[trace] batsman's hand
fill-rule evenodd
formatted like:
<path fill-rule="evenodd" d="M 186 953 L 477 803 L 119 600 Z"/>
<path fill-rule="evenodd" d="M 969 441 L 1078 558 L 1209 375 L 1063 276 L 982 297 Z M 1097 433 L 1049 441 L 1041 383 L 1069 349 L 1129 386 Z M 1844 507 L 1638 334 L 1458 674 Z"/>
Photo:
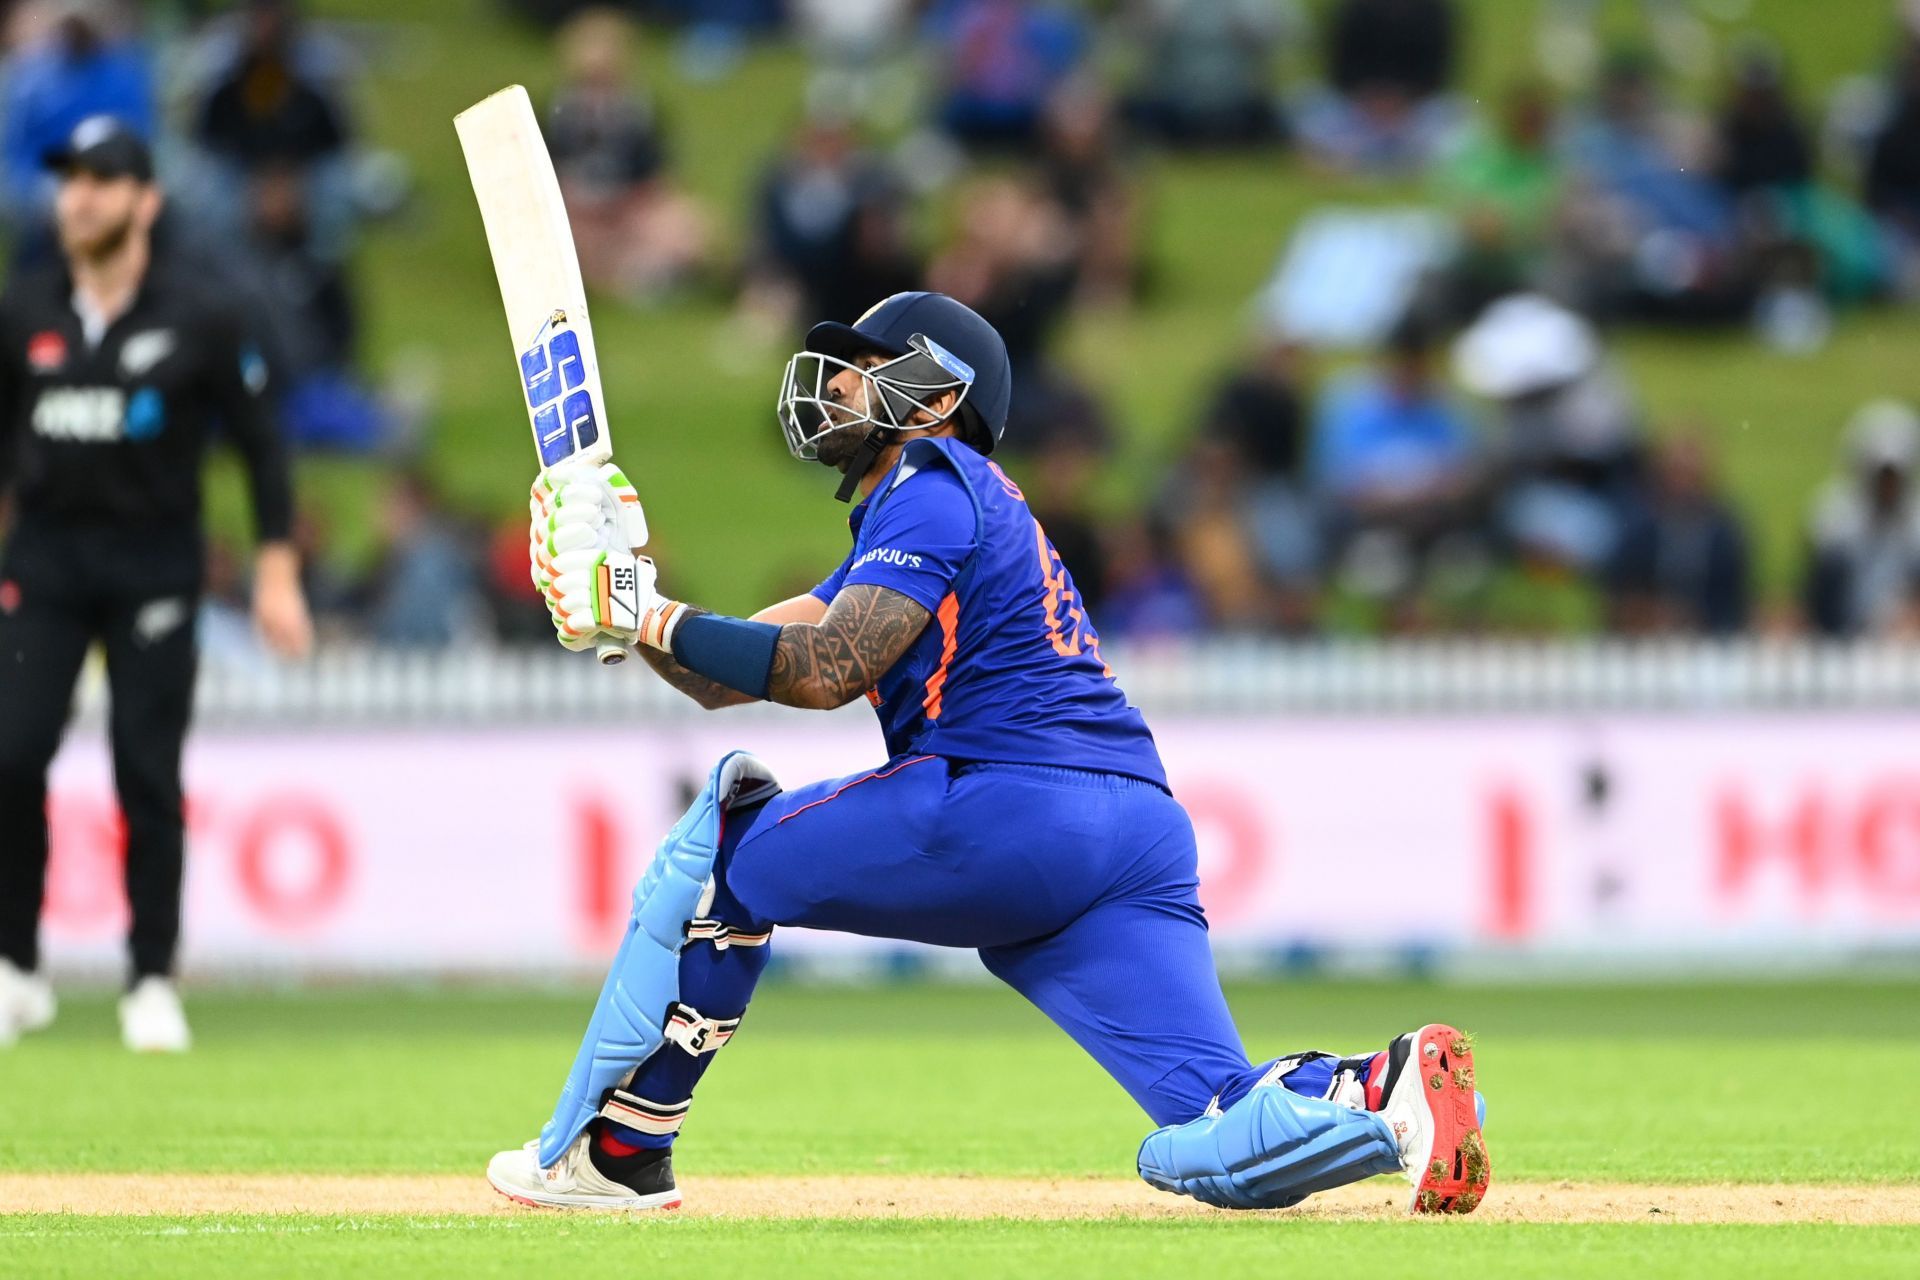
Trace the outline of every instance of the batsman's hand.
<path fill-rule="evenodd" d="M 561 552 L 554 561 L 558 572 L 546 594 L 560 643 L 570 648 L 590 648 L 606 636 L 629 644 L 639 637 L 656 601 L 654 564 L 649 558 L 624 551 L 593 547 Z"/>
<path fill-rule="evenodd" d="M 657 601 L 653 561 L 635 553 L 634 535 L 646 536 L 636 493 L 616 466 L 564 465 L 543 472 L 533 485 L 530 501 L 530 561 L 532 577 L 550 611 L 560 644 L 574 650 L 594 648 L 604 636 L 628 643 L 640 636 Z"/>

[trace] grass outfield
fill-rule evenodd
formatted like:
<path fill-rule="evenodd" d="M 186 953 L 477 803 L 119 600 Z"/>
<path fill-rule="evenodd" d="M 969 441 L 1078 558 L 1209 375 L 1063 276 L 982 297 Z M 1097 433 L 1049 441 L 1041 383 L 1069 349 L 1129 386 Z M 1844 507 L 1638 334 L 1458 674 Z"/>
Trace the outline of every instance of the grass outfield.
<path fill-rule="evenodd" d="M 1443 1256 L 1485 1275 L 1797 1273 L 1825 1261 L 1857 1275 L 1908 1274 L 1920 1236 L 1920 982 L 1762 986 L 1505 988 L 1309 983 L 1234 988 L 1241 1025 L 1261 1051 L 1365 1046 L 1428 1016 L 1453 1018 L 1478 1031 L 1496 1185 L 1481 1216 L 1459 1222 L 1404 1221 L 1386 1207 L 1402 1189 L 1382 1181 L 1313 1214 L 1226 1215 L 1143 1193 L 1125 1179 L 1145 1124 L 1122 1094 L 1016 997 L 992 987 L 904 987 L 852 993 L 769 985 L 705 1086 L 681 1146 L 688 1211 L 655 1219 L 563 1219 L 498 1203 L 478 1182 L 488 1154 L 532 1135 L 548 1109 L 584 1017 L 585 996 L 393 991 L 201 996 L 192 1003 L 200 1045 L 188 1059 L 133 1059 L 118 1049 L 106 998 L 70 999 L 56 1028 L 0 1056 L 0 1211 L 0 1275 L 489 1275 L 623 1254 L 634 1266 L 772 1268 L 800 1277 L 873 1274 L 907 1265 L 926 1275 L 1153 1273 L 1249 1274 L 1277 1262 L 1326 1267 Z M 233 1188 L 267 1187 L 273 1213 L 190 1211 L 187 1188 L 219 1204 L 261 1208 Z M 418 1205 L 377 1187 L 412 1188 L 458 1212 L 393 1216 Z M 65 1204 L 85 1213 L 23 1213 Z"/>

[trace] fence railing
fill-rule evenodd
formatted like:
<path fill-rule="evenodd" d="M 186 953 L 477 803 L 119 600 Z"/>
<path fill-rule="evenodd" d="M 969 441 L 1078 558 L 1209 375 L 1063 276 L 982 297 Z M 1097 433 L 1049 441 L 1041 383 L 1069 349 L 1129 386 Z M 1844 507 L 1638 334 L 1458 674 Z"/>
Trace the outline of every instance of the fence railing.
<path fill-rule="evenodd" d="M 1298 643 L 1210 640 L 1189 643 L 1110 647 L 1108 655 L 1128 696 L 1149 712 L 1224 715 L 1524 712 L 1920 709 L 1920 644 L 1748 640 L 1720 643 L 1682 642 L 1463 640 Z M 586 657 L 543 648 L 438 652 L 335 646 L 300 664 L 205 665 L 197 694 L 202 723 L 259 726 L 504 723 L 556 714 L 589 722 L 688 717 L 699 710 L 636 662 L 609 672 Z M 96 670 L 82 686 L 80 710 L 96 716 L 104 704 L 104 682 Z M 769 708 L 743 708 L 728 715 L 767 715 Z"/>

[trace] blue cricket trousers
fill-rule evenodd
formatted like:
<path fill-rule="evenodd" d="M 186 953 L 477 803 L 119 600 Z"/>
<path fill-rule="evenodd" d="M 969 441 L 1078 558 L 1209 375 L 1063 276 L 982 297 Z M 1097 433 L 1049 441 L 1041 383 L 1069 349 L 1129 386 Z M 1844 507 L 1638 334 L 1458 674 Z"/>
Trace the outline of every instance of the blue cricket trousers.
<path fill-rule="evenodd" d="M 952 762 L 937 756 L 904 756 L 868 773 L 812 784 L 728 815 L 721 845 L 716 900 L 709 914 L 746 933 L 787 924 L 977 950 L 988 969 L 1036 1005 L 1106 1069 L 1159 1126 L 1200 1116 L 1216 1092 L 1241 1093 L 1254 1075 L 1219 986 L 1197 892 L 1196 846 L 1189 818 L 1172 796 L 1153 784 L 1123 776 L 1043 766 Z M 681 1000 L 709 1018 L 732 1018 L 743 1013 L 769 948 L 690 946 L 681 954 Z M 668 1045 L 643 1064 L 628 1089 L 644 1098 L 686 1099 L 708 1061 Z"/>

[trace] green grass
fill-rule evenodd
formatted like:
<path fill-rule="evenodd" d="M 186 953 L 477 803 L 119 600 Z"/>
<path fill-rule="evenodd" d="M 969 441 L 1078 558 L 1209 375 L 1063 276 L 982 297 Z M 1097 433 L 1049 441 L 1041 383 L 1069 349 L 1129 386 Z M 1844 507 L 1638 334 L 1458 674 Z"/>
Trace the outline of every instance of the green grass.
<path fill-rule="evenodd" d="M 1429 1017 L 1448 1017 L 1476 1030 L 1498 1186 L 1518 1182 L 1914 1182 L 1920 1137 L 1920 983 L 1799 983 L 1774 986 L 1479 986 L 1306 981 L 1232 986 L 1236 1015 L 1260 1055 L 1316 1045 L 1351 1051 Z M 199 1219 L 0 1217 L 0 1273 L 9 1276 L 304 1274 L 490 1274 L 606 1259 L 613 1248 L 637 1266 L 724 1251 L 730 1266 L 818 1277 L 908 1266 L 929 1274 L 1170 1274 L 1201 1256 L 1224 1275 L 1275 1265 L 1391 1265 L 1441 1248 L 1471 1274 L 1784 1274 L 1820 1259 L 1842 1259 L 1854 1274 L 1891 1274 L 1920 1238 L 1909 1229 L 1643 1224 L 1516 1226 L 1494 1222 L 1313 1222 L 1277 1217 L 1166 1222 L 778 1222 L 426 1219 L 216 1216 Z M 0 1056 L 0 1173 L 480 1173 L 488 1155 L 533 1133 L 547 1113 L 588 1008 L 587 992 L 515 993 L 421 989 L 196 995 L 196 1051 L 177 1060 L 122 1054 L 106 995 L 69 999 L 55 1028 Z M 848 992 L 770 982 L 706 1082 L 679 1159 L 688 1173 L 1126 1174 L 1146 1124 L 1121 1092 L 1029 1007 L 997 986 L 893 986 Z"/>
<path fill-rule="evenodd" d="M 1180 1275 L 1264 1280 L 1312 1267 L 1348 1275 L 1532 1276 L 1616 1280 L 1623 1274 L 1657 1277 L 1801 1277 L 1844 1260 L 1847 1277 L 1910 1277 L 1920 1229 L 1738 1226 L 1702 1227 L 1615 1225 L 1483 1227 L 1473 1222 L 1341 1223 L 1215 1217 L 1183 1222 L 755 1222 L 433 1218 L 235 1218 L 212 1224 L 196 1219 L 26 1219 L 0 1225 L 0 1262 L 12 1258 L 16 1275 L 51 1278 L 273 1276 L 278 1278 L 400 1275 L 416 1280 L 469 1280 L 473 1277 L 616 1273 L 678 1277 L 725 1272 L 750 1276 L 895 1277 L 905 1268 L 923 1277 Z"/>
<path fill-rule="evenodd" d="M 1497 1185 L 1552 1181 L 1914 1183 L 1920 1135 L 1920 982 L 1512 987 L 1304 981 L 1231 987 L 1240 1024 L 1261 1054 L 1315 1046 L 1351 1051 L 1432 1016 L 1476 1029 Z M 194 1219 L 0 1217 L 0 1276 L 326 1274 L 486 1275 L 624 1255 L 635 1267 L 725 1253 L 730 1268 L 782 1267 L 796 1277 L 862 1275 L 905 1265 L 930 1275 L 1171 1273 L 1200 1256 L 1226 1276 L 1277 1264 L 1361 1266 L 1443 1254 L 1476 1275 L 1784 1274 L 1829 1257 L 1858 1275 L 1892 1274 L 1920 1240 L 1909 1228 L 1745 1227 L 1309 1221 L 1280 1216 L 1147 1222 L 736 1222 L 215 1216 Z M 353 989 L 304 993 L 199 995 L 191 1002 L 199 1044 L 183 1059 L 133 1058 L 118 1050 L 107 997 L 70 998 L 55 1028 L 0 1056 L 0 1172 L 408 1172 L 479 1175 L 491 1152 L 531 1135 L 547 1112 L 591 999 L 587 994 Z M 1145 1120 L 1067 1040 L 1011 994 L 991 985 L 824 990 L 769 983 L 703 1088 L 679 1157 L 688 1174 L 854 1173 L 1126 1176 Z"/>
<path fill-rule="evenodd" d="M 361 26 L 375 54 L 360 108 L 371 139 L 406 156 L 419 182 L 416 206 L 396 223 L 371 230 L 357 264 L 367 315 L 366 355 L 376 369 L 431 368 L 442 390 L 427 459 L 458 506 L 509 522 L 521 508 L 529 457 L 483 239 L 449 120 L 456 111 L 506 82 L 525 81 L 538 95 L 554 76 L 552 53 L 540 33 L 507 22 L 489 0 L 328 0 L 315 10 Z M 784 349 L 741 350 L 716 293 L 645 311 L 597 299 L 594 317 L 620 452 L 642 487 L 672 589 L 720 609 L 746 610 L 830 565 L 844 549 L 845 527 L 821 474 L 786 457 L 768 412 Z M 1137 312 L 1083 317 L 1066 335 L 1066 359 L 1107 391 L 1125 437 L 1100 491 L 1110 507 L 1139 500 L 1185 435 L 1209 384 L 1240 346 L 1246 306 L 1303 213 L 1320 204 L 1420 199 L 1418 186 L 1326 178 L 1285 157 L 1203 158 L 1164 156 L 1142 167 L 1157 289 Z M 1702 418 L 1725 447 L 1726 475 L 1758 534 L 1760 580 L 1770 600 L 1786 598 L 1799 571 L 1799 535 L 1812 492 L 1831 466 L 1845 416 L 1868 395 L 1920 393 L 1911 359 L 1920 319 L 1907 312 L 1850 313 L 1827 351 L 1802 359 L 1769 354 L 1738 331 L 1704 335 L 1636 334 L 1624 339 L 1621 353 L 1659 429 Z M 747 195 L 762 163 L 800 112 L 805 68 L 792 49 L 759 48 L 726 80 L 692 84 L 678 73 L 666 41 L 652 40 L 644 53 L 645 71 L 671 117 L 682 179 L 711 211 L 725 261 L 737 260 Z M 1814 103 L 1842 75 L 1877 70 L 1889 44 L 1884 6 L 1755 0 L 1744 18 L 1712 24 L 1724 44 L 1740 33 L 1763 32 L 1786 48 L 1803 99 Z M 314 460 L 302 466 L 301 488 L 349 557 L 364 560 L 376 547 L 380 467 Z M 1528 66 L 1534 4 L 1484 0 L 1470 7 L 1465 90 L 1487 101 Z M 233 537 L 246 528 L 235 473 L 227 467 L 213 484 L 218 525 Z M 1609 30 L 1634 39 L 1638 4 L 1606 5 Z"/>
<path fill-rule="evenodd" d="M 1234 987 L 1235 1011 L 1256 1052 L 1269 1054 L 1320 1046 L 1348 1052 L 1433 1017 L 1451 1018 L 1481 1035 L 1480 1081 L 1489 1097 L 1497 1166 L 1502 1178 L 1840 1182 L 1912 1179 L 1920 1122 L 1920 984 L 1760 987 L 1500 988 L 1308 983 Z M 546 1116 L 590 1002 L 589 997 L 344 991 L 293 996 L 206 995 L 194 1003 L 200 1045 L 188 1059 L 129 1058 L 114 1049 L 111 1008 L 103 998 L 71 1000 L 57 1028 L 0 1057 L 0 1096 L 13 1104 L 0 1134 L 0 1169 L 163 1170 L 467 1171 Z M 1039 1015 L 998 986 L 885 988 L 858 993 L 773 985 L 715 1069 L 687 1131 L 687 1167 L 711 1173 L 881 1170 L 929 1173 L 1121 1175 L 1145 1126 L 1128 1099 Z M 1854 1089 L 1796 1089 L 1790 1126 L 1772 1118 L 1782 1083 L 1827 1080 L 1835 1073 L 1875 1083 L 1876 1105 L 1861 1107 Z M 1762 1049 L 1772 1027 L 1790 1028 L 1790 1049 Z M 979 1116 L 1018 1117 L 1018 1141 Z"/>

